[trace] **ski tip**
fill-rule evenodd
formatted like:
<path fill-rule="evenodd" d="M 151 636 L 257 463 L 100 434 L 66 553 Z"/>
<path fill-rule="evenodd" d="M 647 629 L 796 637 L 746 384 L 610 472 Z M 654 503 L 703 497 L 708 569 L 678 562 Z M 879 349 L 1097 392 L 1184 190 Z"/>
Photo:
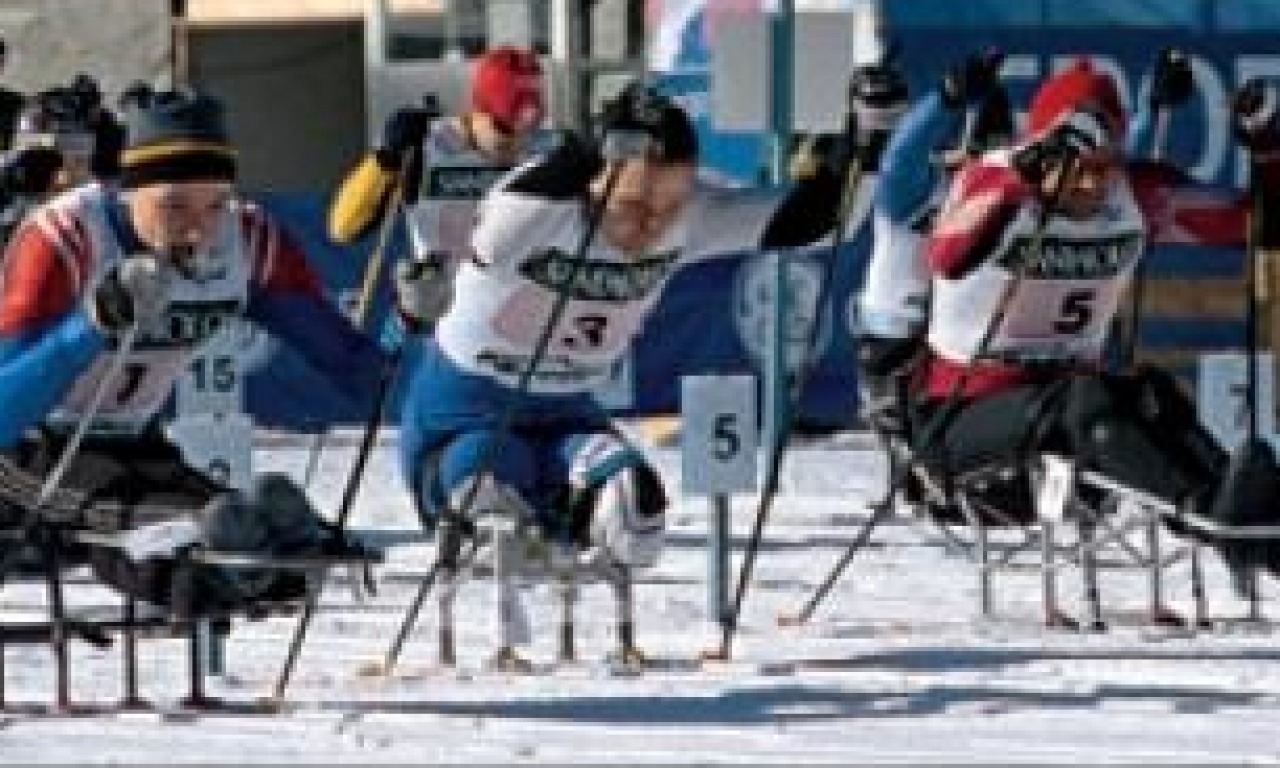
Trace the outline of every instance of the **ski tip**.
<path fill-rule="evenodd" d="M 776 626 L 783 627 L 793 627 L 800 626 L 806 623 L 806 618 L 798 614 L 782 614 L 776 617 Z"/>
<path fill-rule="evenodd" d="M 272 714 L 278 714 L 283 712 L 287 707 L 287 702 L 283 695 L 279 693 L 274 693 L 270 695 L 259 699 L 254 703 L 263 713 Z"/>
<path fill-rule="evenodd" d="M 699 657 L 701 661 L 708 662 L 727 662 L 731 660 L 731 655 L 727 649 L 722 646 L 718 648 L 706 649 L 700 652 Z"/>
<path fill-rule="evenodd" d="M 154 712 L 157 708 L 155 704 L 139 697 L 129 696 L 116 701 L 116 709 L 121 712 L 130 712 L 134 713 L 149 712 Z"/>
<path fill-rule="evenodd" d="M 389 669 L 385 663 L 379 661 L 375 662 L 370 662 L 360 667 L 358 671 L 358 676 L 365 678 L 386 677 L 389 673 Z"/>

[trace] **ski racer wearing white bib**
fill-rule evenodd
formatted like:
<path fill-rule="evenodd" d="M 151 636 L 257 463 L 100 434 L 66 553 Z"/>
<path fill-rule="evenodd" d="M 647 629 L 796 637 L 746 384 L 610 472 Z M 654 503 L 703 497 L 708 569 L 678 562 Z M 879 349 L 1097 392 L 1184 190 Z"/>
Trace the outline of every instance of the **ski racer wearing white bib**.
<path fill-rule="evenodd" d="M 1030 106 L 1027 138 L 1015 148 L 986 154 L 959 171 L 924 249 L 933 277 L 927 358 L 917 382 L 923 424 L 943 414 L 944 433 L 917 448 L 927 458 L 957 472 L 995 461 L 1020 465 L 1029 450 L 1049 449 L 1066 453 L 1126 485 L 1175 501 L 1198 515 L 1274 515 L 1268 510 L 1223 510 L 1214 501 L 1224 495 L 1225 454 L 1199 424 L 1194 409 L 1167 374 L 1149 368 L 1126 375 L 1101 371 L 1108 331 L 1137 262 L 1150 242 L 1239 246 L 1245 241 L 1245 204 L 1235 192 L 1195 184 L 1171 165 L 1122 161 L 1125 119 L 1113 81 L 1082 60 L 1043 83 Z M 1250 152 L 1257 181 L 1268 194 L 1280 190 L 1274 90 L 1254 80 L 1233 99 L 1232 116 L 1240 140 Z"/>
<path fill-rule="evenodd" d="M 895 130 L 881 164 L 872 215 L 873 245 L 859 302 L 858 373 L 865 417 L 896 432 L 906 428 L 904 413 L 906 386 L 925 348 L 924 337 L 928 322 L 932 279 L 923 246 L 954 174 L 960 166 L 985 152 L 1008 146 L 1014 139 L 1014 120 L 1007 93 L 998 80 L 1004 55 L 989 49 L 970 55 L 947 69 L 937 88 L 911 107 Z M 1151 114 L 1183 104 L 1190 96 L 1194 85 L 1189 60 L 1174 49 L 1163 50 L 1153 71 L 1149 111 L 1140 114 L 1129 132 L 1129 154 L 1134 157 L 1152 137 Z"/>
<path fill-rule="evenodd" d="M 502 46 L 486 51 L 473 65 L 464 111 L 442 120 L 432 106 L 399 108 L 388 118 L 380 144 L 353 169 L 339 189 L 329 212 L 329 234 L 336 243 L 351 243 L 387 215 L 392 190 L 401 185 L 411 252 L 393 267 L 404 322 L 428 325 L 446 309 L 452 295 L 452 278 L 468 253 L 478 202 L 497 180 L 534 154 L 547 150 L 555 142 L 551 133 L 538 131 L 545 114 L 542 70 L 534 51 L 512 46 Z M 427 328 L 411 327 L 417 333 Z"/>
<path fill-rule="evenodd" d="M 644 134 L 648 145 L 643 155 L 607 160 L 587 141 L 569 137 L 551 153 L 523 166 L 505 179 L 483 200 L 469 258 L 457 275 L 454 297 L 410 386 L 403 409 L 401 437 L 403 468 L 425 521 L 500 511 L 540 524 L 554 539 L 587 548 L 623 566 L 652 566 L 661 548 L 666 500 L 656 473 L 612 425 L 590 395 L 633 341 L 673 273 L 690 260 L 759 247 L 781 247 L 811 243 L 833 226 L 842 175 L 830 162 L 784 196 L 772 191 L 719 189 L 696 181 L 697 147 L 693 125 L 679 106 L 636 87 L 606 108 L 601 125 L 605 136 Z M 598 233 L 579 264 L 574 261 L 592 210 L 604 198 L 609 177 L 617 179 L 607 197 Z M 542 358 L 533 361 L 535 348 L 561 291 L 568 299 Z M 456 509 L 476 481 L 483 490 L 469 509 Z M 535 363 L 526 392 L 516 389 L 523 372 Z"/>
<path fill-rule="evenodd" d="M 38 208 L 19 229 L 4 255 L 0 304 L 0 521 L 29 530 L 33 522 L 129 533 L 126 550 L 91 547 L 89 557 L 105 582 L 149 602 L 173 604 L 172 556 L 177 548 L 194 545 L 260 553 L 293 554 L 349 551 L 286 478 L 266 475 L 248 495 L 235 492 L 190 466 L 160 432 L 176 381 L 205 341 L 234 317 L 250 319 L 293 348 L 354 402 L 371 402 L 386 357 L 327 301 L 296 243 L 258 208 L 234 197 L 235 156 L 215 100 L 184 91 L 145 94 L 126 113 L 128 136 L 118 188 L 94 184 L 75 189 Z M 198 610 L 232 607 L 263 597 L 300 597 L 306 581 L 295 576 L 202 566 L 179 608 Z M 88 434 L 51 497 L 39 505 L 42 485 L 81 425 Z"/>

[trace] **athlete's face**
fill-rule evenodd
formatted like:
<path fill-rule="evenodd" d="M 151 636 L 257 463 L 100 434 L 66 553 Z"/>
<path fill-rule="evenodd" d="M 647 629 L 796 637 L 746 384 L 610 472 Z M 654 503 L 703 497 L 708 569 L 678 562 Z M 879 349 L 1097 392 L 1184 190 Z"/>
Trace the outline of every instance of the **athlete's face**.
<path fill-rule="evenodd" d="M 645 159 L 625 161 L 607 205 L 601 225 L 604 237 L 614 246 L 628 253 L 641 253 L 658 243 L 677 220 L 688 202 L 693 188 L 695 170 L 691 162 L 665 163 Z M 593 192 L 598 198 L 603 196 L 605 180 L 603 173 L 593 185 Z"/>
<path fill-rule="evenodd" d="M 62 161 L 54 181 L 55 192 L 60 192 L 86 183 L 91 180 L 92 160 L 91 154 L 76 152 L 63 152 Z"/>
<path fill-rule="evenodd" d="M 212 242 L 232 196 L 232 184 L 221 181 L 189 181 L 151 184 L 130 190 L 126 197 L 126 203 L 132 224 L 141 240 L 153 249 L 154 253 L 180 262 Z"/>
<path fill-rule="evenodd" d="M 514 163 L 519 160 L 539 123 L 532 118 L 513 125 L 500 124 L 489 115 L 482 112 L 474 112 L 470 116 L 472 134 L 477 148 L 487 157 L 497 162 Z"/>
<path fill-rule="evenodd" d="M 1057 209 L 1068 218 L 1085 219 L 1093 217 L 1101 211 L 1119 167 L 1118 157 L 1113 151 L 1103 150 L 1085 155 L 1076 163 L 1069 167 L 1059 166 L 1046 175 L 1042 191 L 1046 197 L 1052 197 L 1060 185 Z"/>

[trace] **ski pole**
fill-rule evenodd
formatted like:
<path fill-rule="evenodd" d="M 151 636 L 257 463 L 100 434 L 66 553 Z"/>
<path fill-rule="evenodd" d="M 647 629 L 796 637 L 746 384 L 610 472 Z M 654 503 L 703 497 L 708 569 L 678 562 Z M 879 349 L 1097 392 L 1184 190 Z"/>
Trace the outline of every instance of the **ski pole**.
<path fill-rule="evenodd" d="M 862 527 L 816 590 L 796 614 L 779 616 L 779 625 L 792 626 L 806 623 L 833 588 L 858 551 L 867 543 L 877 526 L 888 518 L 893 508 L 893 496 L 896 491 L 891 485 L 885 497 L 873 507 L 873 516 Z M 973 104 L 966 107 L 961 123 L 959 138 L 953 151 L 957 158 L 968 157 L 976 140 L 977 128 L 982 104 Z"/>
<path fill-rule="evenodd" d="M 132 323 L 120 338 L 107 369 L 101 377 L 63 450 L 55 464 L 44 478 L 34 504 L 25 514 L 22 524 L 18 527 L 19 539 L 25 539 L 39 524 L 41 511 L 60 488 L 65 475 L 77 457 L 81 446 L 102 406 L 107 394 L 117 384 L 136 341 L 139 331 L 137 323 Z M 0 582 L 16 561 L 21 551 L 19 546 L 0 559 Z"/>
<path fill-rule="evenodd" d="M 1122 369 L 1131 365 L 1135 358 L 1143 309 L 1146 278 L 1146 267 L 1145 260 L 1140 260 L 1136 266 L 1130 289 L 1129 316 L 1125 326 L 1125 332 L 1121 341 L 1121 349 L 1119 363 Z M 1170 115 L 1168 106 L 1162 105 L 1156 110 L 1151 159 L 1157 161 L 1162 159 L 1167 139 Z"/>
<path fill-rule="evenodd" d="M 135 342 L 138 332 L 138 324 L 130 325 L 120 340 L 110 365 L 92 396 L 70 439 L 66 445 L 58 461 L 46 477 L 36 503 L 37 509 L 43 506 L 60 486 L 63 477 L 77 456 L 80 446 L 87 435 L 92 421 L 100 410 L 107 393 L 123 371 L 127 357 Z"/>
<path fill-rule="evenodd" d="M 848 222 L 862 177 L 862 163 L 856 159 L 847 166 L 835 225 L 816 302 L 814 316 L 806 330 L 805 343 L 798 368 L 788 387 L 788 406 L 782 416 L 781 425 L 771 446 L 765 481 L 754 519 L 752 532 L 740 568 L 733 601 L 726 621 L 722 623 L 721 648 L 702 654 L 708 660 L 729 660 L 730 646 L 763 533 L 764 527 L 777 494 L 786 444 L 795 421 L 793 413 L 799 406 L 807 383 L 819 355 L 812 354 L 829 297 L 831 278 L 838 249 L 843 242 Z"/>
<path fill-rule="evenodd" d="M 863 176 L 864 160 L 860 155 L 867 147 L 856 147 L 844 170 L 836 216 L 815 307 L 814 317 L 806 330 L 805 341 L 796 373 L 789 383 L 786 411 L 781 415 L 781 425 L 771 446 L 765 481 L 753 522 L 753 527 L 739 572 L 733 601 L 726 621 L 722 622 L 721 648 L 703 653 L 704 658 L 711 660 L 726 660 L 730 657 L 732 640 L 763 535 L 763 531 L 777 494 L 786 445 L 795 422 L 794 413 L 800 406 L 805 388 L 821 354 L 814 354 L 823 315 L 830 300 L 830 286 L 839 248 L 843 243 Z M 844 130 L 845 141 L 849 141 L 857 129 L 855 110 L 851 102 L 847 108 Z"/>
<path fill-rule="evenodd" d="M 387 409 L 389 398 L 404 363 L 404 346 L 409 340 L 403 339 L 391 356 L 379 379 L 374 404 L 364 428 L 355 461 L 348 476 L 334 523 L 334 534 L 343 537 L 364 477 L 365 470 Z M 356 323 L 362 327 L 368 322 L 381 277 L 391 232 L 406 199 L 406 188 L 410 182 L 410 170 L 423 150 L 417 146 L 402 157 L 374 250 L 363 274 L 360 294 L 353 313 Z M 305 602 L 272 693 L 272 701 L 277 707 L 281 704 L 316 610 L 329 572 L 326 568 L 321 570 L 318 583 Z M 327 431 L 320 431 L 313 443 L 304 481 L 304 488 L 308 486 L 317 464 Z M 439 119 L 440 111 L 433 93 L 422 98 L 431 120 Z M 372 583 L 367 561 L 362 571 L 366 582 Z"/>
<path fill-rule="evenodd" d="M 402 209 L 405 197 L 405 188 L 409 181 L 409 172 L 420 150 L 406 152 L 398 169 L 373 251 L 362 275 L 360 291 L 356 304 L 352 312 L 352 321 L 362 329 L 369 321 L 385 261 L 391 234 Z M 304 490 L 309 488 L 327 440 L 327 429 L 316 432 L 310 447 L 302 484 Z"/>
<path fill-rule="evenodd" d="M 1130 290 L 1129 314 L 1120 343 L 1120 366 L 1125 369 L 1132 364 L 1135 359 L 1143 310 L 1146 279 L 1146 260 L 1140 260 L 1136 266 Z M 1172 106 L 1162 100 L 1155 109 L 1152 143 L 1150 154 L 1150 160 L 1158 162 L 1163 161 L 1166 153 L 1171 120 Z M 1169 62 L 1168 66 L 1179 65 L 1185 63 L 1185 56 L 1178 50 L 1173 49 L 1162 52 L 1157 68 Z"/>
<path fill-rule="evenodd" d="M 361 486 L 363 477 L 384 416 L 391 391 L 404 357 L 401 347 L 395 351 L 383 371 L 378 383 L 374 406 L 363 432 L 356 459 L 348 476 L 334 525 L 334 533 L 341 540 Z M 290 642 L 283 665 L 272 693 L 271 702 L 277 706 L 281 704 L 314 615 L 318 607 L 319 599 L 328 575 L 328 568 L 323 568 L 320 572 L 317 586 L 309 592 Z"/>

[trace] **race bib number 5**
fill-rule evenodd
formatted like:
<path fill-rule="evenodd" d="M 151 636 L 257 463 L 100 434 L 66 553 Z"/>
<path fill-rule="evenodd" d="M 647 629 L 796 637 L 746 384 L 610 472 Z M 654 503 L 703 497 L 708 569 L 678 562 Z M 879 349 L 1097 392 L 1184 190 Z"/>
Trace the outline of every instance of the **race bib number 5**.
<path fill-rule="evenodd" d="M 1048 339 L 1084 335 L 1097 321 L 1100 309 L 1099 295 L 1096 287 L 1084 286 L 1066 288 L 1057 285 L 1041 286 L 1032 283 L 1023 285 L 1008 312 L 1004 326 L 1005 334 L 1013 339 L 1022 340 Z"/>

